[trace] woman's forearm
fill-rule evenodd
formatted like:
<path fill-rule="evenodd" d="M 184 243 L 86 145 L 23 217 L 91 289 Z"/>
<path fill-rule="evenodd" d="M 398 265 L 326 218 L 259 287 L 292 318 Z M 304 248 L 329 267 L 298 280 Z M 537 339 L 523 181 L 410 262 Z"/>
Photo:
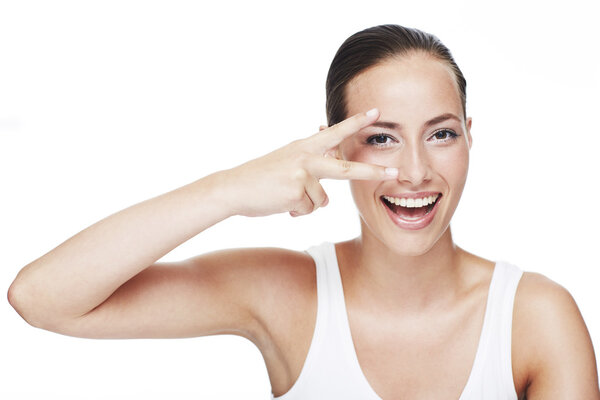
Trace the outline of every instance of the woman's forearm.
<path fill-rule="evenodd" d="M 19 272 L 9 290 L 9 301 L 31 325 L 37 325 L 48 319 L 54 321 L 78 317 L 90 311 L 103 302 L 121 285 L 181 244 L 209 227 L 234 214 L 228 206 L 230 194 L 226 193 L 223 172 L 217 172 L 174 190 L 131 206 L 107 217 L 90 226 L 67 240 L 51 251 L 30 263 Z"/>
<path fill-rule="evenodd" d="M 297 140 L 267 154 L 231 169 L 220 171 L 172 191 L 139 203 L 107 217 L 82 231 L 22 269 L 9 290 L 9 300 L 15 309 L 31 324 L 36 326 L 72 320 L 86 314 L 102 303 L 122 285 L 176 247 L 216 223 L 232 215 L 263 216 L 286 212 L 293 216 L 306 215 L 327 204 L 328 198 L 319 182 L 321 178 L 382 180 L 397 179 L 397 169 L 328 157 L 343 140 L 379 119 L 378 109 L 366 112 L 358 113 L 342 122 L 304 139 Z"/>

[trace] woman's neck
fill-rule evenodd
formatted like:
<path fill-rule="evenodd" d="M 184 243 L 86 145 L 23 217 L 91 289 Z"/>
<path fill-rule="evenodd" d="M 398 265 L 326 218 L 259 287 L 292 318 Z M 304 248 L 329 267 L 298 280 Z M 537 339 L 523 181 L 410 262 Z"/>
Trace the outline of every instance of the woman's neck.
<path fill-rule="evenodd" d="M 387 309 L 407 313 L 420 313 L 425 310 L 436 309 L 456 300 L 461 286 L 461 269 L 464 252 L 453 243 L 450 227 L 427 253 L 416 256 L 399 255 L 372 235 L 363 234 L 355 239 L 343 244 L 342 258 L 344 285 L 361 304 L 375 306 L 383 312 Z"/>

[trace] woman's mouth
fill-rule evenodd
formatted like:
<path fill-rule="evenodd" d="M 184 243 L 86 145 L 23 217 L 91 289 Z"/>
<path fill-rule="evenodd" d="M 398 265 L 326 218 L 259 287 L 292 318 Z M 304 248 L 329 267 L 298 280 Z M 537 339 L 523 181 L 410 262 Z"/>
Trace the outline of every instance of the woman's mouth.
<path fill-rule="evenodd" d="M 441 193 L 429 192 L 406 195 L 393 196 L 387 195 L 381 196 L 381 200 L 393 222 L 401 228 L 410 230 L 421 229 L 430 224 L 437 210 L 440 198 L 442 197 Z"/>

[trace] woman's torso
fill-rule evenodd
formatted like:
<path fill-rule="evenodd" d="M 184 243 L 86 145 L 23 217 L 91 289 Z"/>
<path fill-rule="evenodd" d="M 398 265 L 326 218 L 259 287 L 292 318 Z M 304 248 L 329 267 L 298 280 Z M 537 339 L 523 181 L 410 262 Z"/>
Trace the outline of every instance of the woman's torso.
<path fill-rule="evenodd" d="M 399 316 L 383 316 L 364 307 L 354 299 L 349 279 L 345 267 L 351 263 L 350 241 L 333 246 L 334 262 L 340 265 L 338 278 L 343 286 L 343 306 L 347 315 L 346 321 L 349 343 L 346 347 L 355 359 L 354 367 L 343 365 L 341 359 L 329 363 L 332 369 L 348 370 L 350 375 L 343 378 L 358 382 L 362 381 L 362 388 L 374 398 L 452 398 L 459 399 L 468 381 L 473 380 L 474 364 L 482 332 L 488 294 L 495 264 L 464 252 L 469 279 L 461 290 L 462 295 L 450 310 L 424 313 L 418 319 Z M 317 278 L 314 259 L 305 252 L 290 252 L 284 268 L 279 268 L 273 275 L 280 282 L 274 295 L 278 301 L 265 301 L 268 309 L 261 313 L 265 332 L 257 342 L 266 363 L 274 395 L 286 400 L 297 388 L 291 391 L 305 365 L 315 330 L 317 314 Z M 512 335 L 512 376 L 518 398 L 522 398 L 527 382 L 526 361 L 519 338 Z M 522 323 L 515 313 L 512 331 L 521 330 Z"/>

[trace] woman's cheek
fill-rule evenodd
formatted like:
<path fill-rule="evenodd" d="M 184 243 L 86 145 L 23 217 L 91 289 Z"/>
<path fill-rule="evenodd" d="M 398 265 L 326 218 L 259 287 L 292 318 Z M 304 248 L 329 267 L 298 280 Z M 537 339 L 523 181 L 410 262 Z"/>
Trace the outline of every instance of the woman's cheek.
<path fill-rule="evenodd" d="M 469 162 L 469 151 L 457 146 L 453 151 L 446 152 L 439 162 L 443 167 L 446 173 L 450 175 L 452 181 L 463 184 L 467 177 Z"/>
<path fill-rule="evenodd" d="M 379 165 L 387 165 L 388 161 L 393 160 L 393 157 L 387 156 L 387 157 L 381 154 L 374 151 L 369 152 L 364 152 L 360 153 L 358 159 L 355 161 L 372 164 Z"/>

